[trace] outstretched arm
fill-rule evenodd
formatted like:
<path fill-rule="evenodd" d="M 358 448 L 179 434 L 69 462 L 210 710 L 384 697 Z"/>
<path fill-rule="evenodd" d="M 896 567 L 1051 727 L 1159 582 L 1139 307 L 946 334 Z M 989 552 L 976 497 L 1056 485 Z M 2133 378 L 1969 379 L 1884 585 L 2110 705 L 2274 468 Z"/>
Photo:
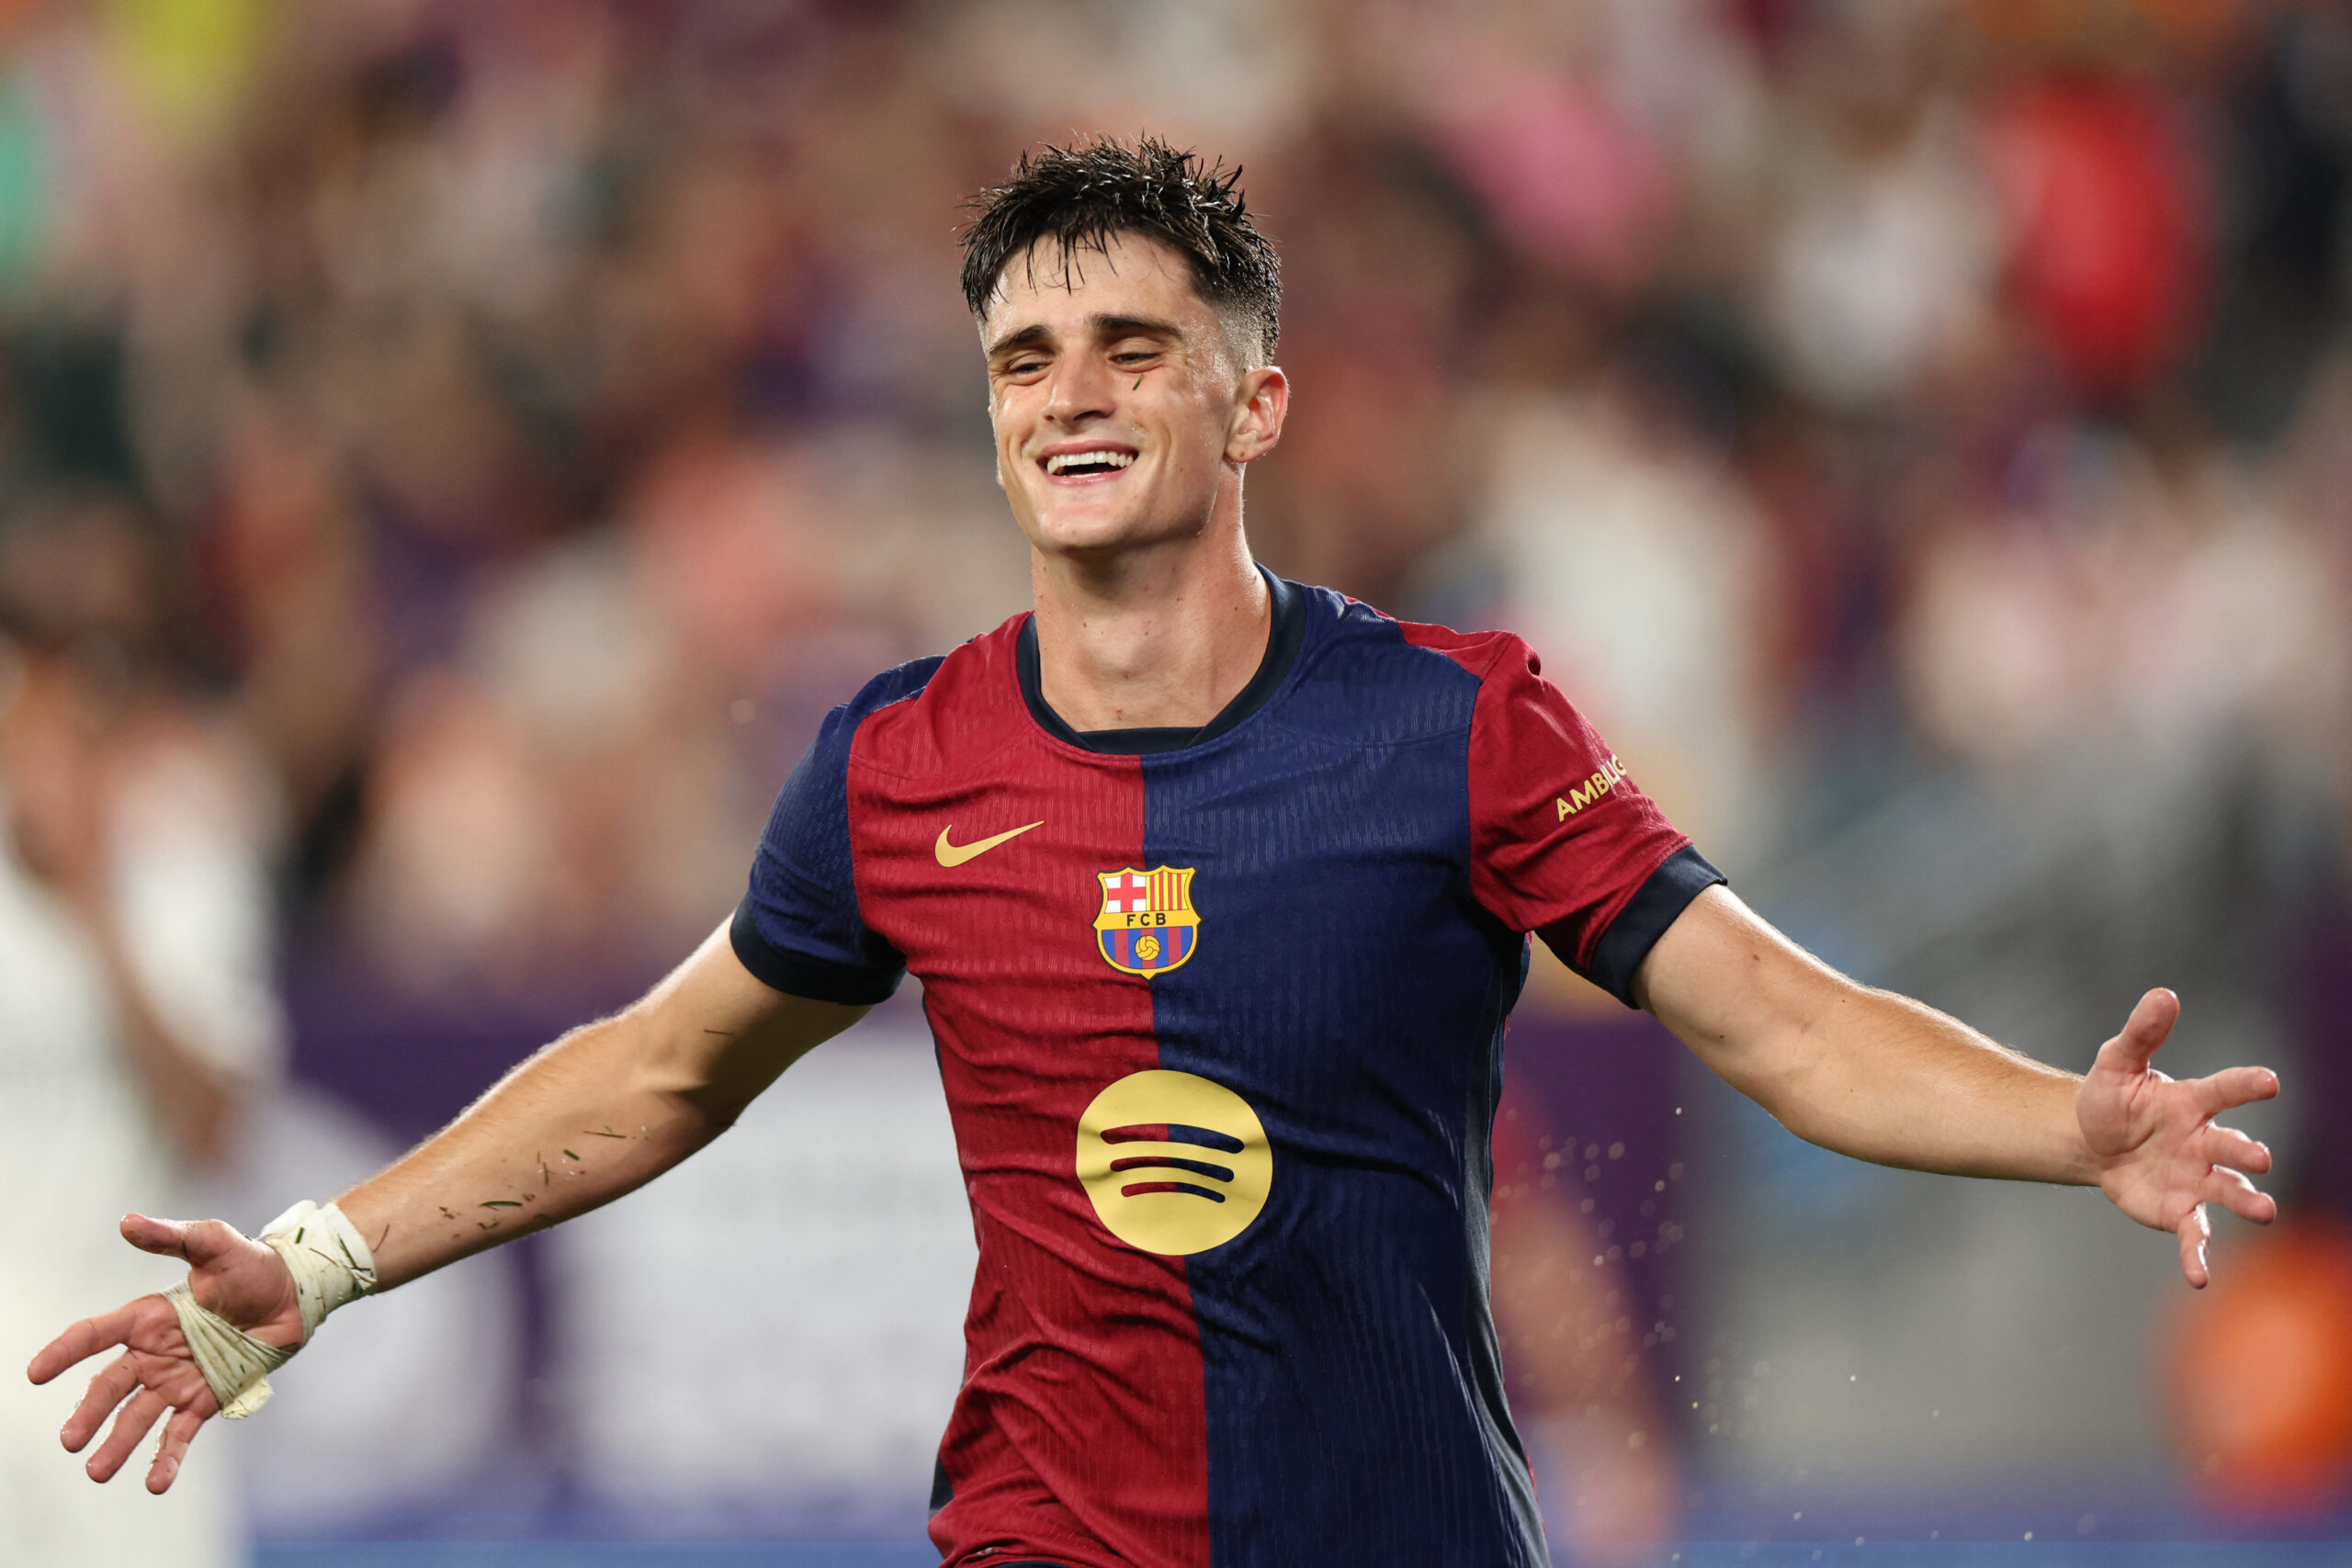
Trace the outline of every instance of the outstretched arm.
<path fill-rule="evenodd" d="M 2213 1123 L 2219 1112 L 2278 1092 L 2269 1069 L 2243 1066 L 2178 1083 L 2149 1066 L 2179 1013 L 2171 991 L 2149 991 L 2082 1077 L 2030 1060 L 1920 1002 L 1854 983 L 1795 946 L 1721 886 L 1702 893 L 1659 940 L 1635 976 L 1634 995 L 1713 1069 L 1808 1142 L 1875 1163 L 1945 1173 L 2099 1186 L 2132 1219 L 2178 1235 L 2184 1273 L 2193 1286 L 2206 1284 L 2204 1203 L 2217 1202 L 2245 1218 L 2267 1224 L 2277 1206 L 2241 1173 L 2269 1170 L 2269 1151 L 2245 1134 Z"/>
<path fill-rule="evenodd" d="M 736 957 L 723 925 L 684 964 L 628 1010 L 572 1032 L 518 1066 L 447 1129 L 336 1201 L 373 1248 L 380 1288 L 387 1289 L 519 1235 L 546 1228 L 616 1199 L 684 1160 L 720 1134 L 800 1055 L 857 1021 L 866 1009 L 786 996 L 753 977 Z"/>
<path fill-rule="evenodd" d="M 794 1060 L 859 1019 L 865 1009 L 786 996 L 763 985 L 741 965 L 723 926 L 681 966 L 625 1011 L 572 1032 L 523 1063 L 447 1128 L 339 1200 L 339 1206 L 373 1247 L 380 1289 L 611 1201 L 680 1162 L 726 1129 Z M 28 1376 L 42 1384 L 85 1358 L 119 1346 L 123 1352 L 96 1377 L 61 1434 L 67 1450 L 79 1452 L 119 1404 L 123 1412 L 85 1469 L 95 1481 L 109 1480 L 166 1409 L 174 1412 L 145 1483 L 152 1493 L 168 1489 L 196 1433 L 219 1405 L 191 1358 L 175 1309 L 163 1295 L 148 1295 L 73 1325 L 33 1359 Z M 258 1340 L 289 1351 L 302 1342 L 302 1323 L 288 1266 L 275 1250 L 217 1220 L 183 1224 L 130 1215 L 122 1224 L 125 1239 L 146 1251 L 187 1259 L 195 1300 Z"/>

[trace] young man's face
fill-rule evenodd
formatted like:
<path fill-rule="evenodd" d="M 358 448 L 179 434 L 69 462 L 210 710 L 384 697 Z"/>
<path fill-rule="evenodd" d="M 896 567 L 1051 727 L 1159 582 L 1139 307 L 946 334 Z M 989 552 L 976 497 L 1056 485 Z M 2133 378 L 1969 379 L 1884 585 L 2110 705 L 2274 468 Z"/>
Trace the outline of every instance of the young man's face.
<path fill-rule="evenodd" d="M 1217 313 L 1197 295 L 1183 257 L 1158 241 L 1128 233 L 1113 236 L 1105 252 L 1078 249 L 1065 267 L 1057 245 L 1047 241 L 1008 265 L 1000 293 L 982 321 L 999 478 L 1023 531 L 1037 549 L 1051 554 L 1099 554 L 1197 535 L 1208 524 L 1222 485 L 1239 483 L 1239 466 L 1273 446 L 1287 397 L 1279 369 L 1245 369 Z"/>

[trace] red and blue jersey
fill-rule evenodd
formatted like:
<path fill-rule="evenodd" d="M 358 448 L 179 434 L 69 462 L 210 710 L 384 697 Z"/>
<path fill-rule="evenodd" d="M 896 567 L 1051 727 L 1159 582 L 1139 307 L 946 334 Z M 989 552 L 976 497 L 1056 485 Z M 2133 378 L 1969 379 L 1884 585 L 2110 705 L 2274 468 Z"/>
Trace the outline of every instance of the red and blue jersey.
<path fill-rule="evenodd" d="M 1544 1563 L 1527 1464 L 1506 1408 L 1487 1303 L 1487 1218 L 1504 1022 L 1524 980 L 1529 931 L 1621 999 L 1655 939 L 1717 874 L 1668 822 L 1514 637 L 1404 624 L 1327 591 L 1277 581 L 1268 652 L 1251 685 L 1202 730 L 1073 734 L 1038 695 L 1035 627 L 1025 615 L 946 655 L 886 672 L 832 715 L 782 792 L 731 932 L 741 961 L 778 990 L 847 1003 L 878 1001 L 910 971 L 922 980 L 978 1238 L 965 1375 L 942 1446 L 931 1534 L 950 1564 L 1041 1558 L 1087 1568 L 1293 1568 L 1304 1562 Z"/>

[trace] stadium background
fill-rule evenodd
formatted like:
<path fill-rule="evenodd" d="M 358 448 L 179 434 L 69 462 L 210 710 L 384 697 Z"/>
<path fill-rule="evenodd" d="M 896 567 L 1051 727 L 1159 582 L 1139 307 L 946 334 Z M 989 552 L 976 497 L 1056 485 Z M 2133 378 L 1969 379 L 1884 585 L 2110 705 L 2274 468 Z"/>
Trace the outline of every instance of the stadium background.
<path fill-rule="evenodd" d="M 1869 1540 L 2327 1542 L 2346 1528 L 2347 1438 L 2305 1405 L 2352 1408 L 2340 1272 L 2352 985 L 2352 11 L 2281 0 L 1647 0 L 885 4 L 368 0 L 10 0 L 0 31 L 0 595 L 178 705 L 243 769 L 236 840 L 267 876 L 284 1053 L 193 1196 L 249 1225 L 395 1153 L 555 1031 L 635 994 L 731 908 L 771 794 L 825 711 L 875 669 L 960 641 L 1024 604 L 1024 557 L 990 481 L 981 370 L 955 283 L 956 202 L 1038 141 L 1148 129 L 1235 162 L 1285 262 L 1289 434 L 1250 480 L 1250 535 L 1266 562 L 1412 617 L 1512 626 L 1748 899 L 1827 958 L 2077 1068 L 2150 983 L 2187 998 L 2173 1072 L 2256 1059 L 2285 1073 L 2292 1100 L 2241 1119 L 2278 1149 L 2291 1234 L 2268 1250 L 2223 1218 L 2213 1300 L 2188 1303 L 2168 1247 L 2079 1193 L 1951 1183 L 1838 1161 L 1709 1084 L 1661 1033 L 1547 969 L 1514 1024 L 1512 1069 L 1540 1136 L 1521 1182 L 1574 1201 L 1619 1292 L 1684 1561 L 1866 1559 Z M 770 1542 L 659 1561 L 915 1562 L 930 1456 L 955 1379 L 970 1244 L 920 1016 L 904 1001 L 796 1070 L 733 1137 L 628 1203 L 340 1317 L 250 1428 L 207 1433 L 196 1461 L 243 1470 L 262 1563 L 654 1560 L 552 1541 Z M 1555 1458 L 1607 1451 L 1623 1405 L 1551 1409 L 1522 1393 L 1532 1438 Z"/>

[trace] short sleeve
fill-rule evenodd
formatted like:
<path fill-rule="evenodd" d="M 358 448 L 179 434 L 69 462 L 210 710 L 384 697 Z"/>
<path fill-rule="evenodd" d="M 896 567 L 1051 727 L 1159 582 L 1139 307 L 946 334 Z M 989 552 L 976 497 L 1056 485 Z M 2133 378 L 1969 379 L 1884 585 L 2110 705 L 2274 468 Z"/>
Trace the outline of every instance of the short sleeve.
<path fill-rule="evenodd" d="M 1537 657 L 1520 638 L 1510 637 L 1484 675 L 1474 715 L 1469 758 L 1474 892 L 1485 908 L 1514 931 L 1538 932 L 1566 964 L 1630 1006 L 1633 975 L 1660 935 L 1703 888 L 1724 880 L 1630 778 L 1624 766 L 1562 694 L 1541 676 Z"/>
<path fill-rule="evenodd" d="M 748 888 L 729 928 L 731 945 L 747 969 L 770 987 L 791 995 L 851 1005 L 871 1005 L 893 994 L 905 974 L 905 957 L 865 925 L 855 891 L 848 801 L 848 777 L 852 749 L 859 725 L 877 707 L 906 695 L 911 666 L 876 679 L 852 704 L 834 709 L 780 792 L 754 858 Z"/>

